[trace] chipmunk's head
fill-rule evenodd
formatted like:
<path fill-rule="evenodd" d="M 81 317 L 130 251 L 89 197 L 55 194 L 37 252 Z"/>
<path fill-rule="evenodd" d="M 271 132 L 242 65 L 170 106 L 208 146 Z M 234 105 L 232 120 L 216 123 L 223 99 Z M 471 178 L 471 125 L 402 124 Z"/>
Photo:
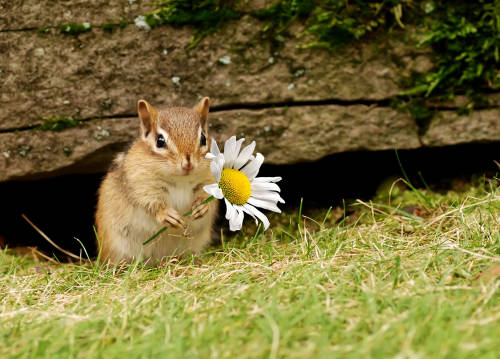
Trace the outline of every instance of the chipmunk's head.
<path fill-rule="evenodd" d="M 209 97 L 204 97 L 193 109 L 182 107 L 169 107 L 157 110 L 144 100 L 138 101 L 138 113 L 141 120 L 141 138 L 149 147 L 152 153 L 159 161 L 167 166 L 171 175 L 189 175 L 209 167 L 209 161 L 205 159 L 205 155 L 210 151 L 210 143 L 208 133 Z"/>

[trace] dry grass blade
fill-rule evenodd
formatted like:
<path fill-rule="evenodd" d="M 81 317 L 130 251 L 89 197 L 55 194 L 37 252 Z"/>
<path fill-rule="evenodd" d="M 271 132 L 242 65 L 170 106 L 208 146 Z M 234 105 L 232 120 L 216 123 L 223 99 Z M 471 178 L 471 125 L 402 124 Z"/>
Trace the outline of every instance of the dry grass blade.
<path fill-rule="evenodd" d="M 57 263 L 57 261 L 50 257 L 46 255 L 40 251 L 35 247 L 32 247 L 31 250 L 33 254 L 33 257 L 35 257 L 39 256 L 53 263 Z"/>
<path fill-rule="evenodd" d="M 23 214 L 21 214 L 22 218 L 28 222 L 44 239 L 57 249 L 70 257 L 75 259 L 82 260 L 82 258 L 64 249 L 59 246 L 54 242 L 42 231 L 33 223 Z"/>
<path fill-rule="evenodd" d="M 435 218 L 431 221 L 427 223 L 428 226 L 432 225 L 438 222 L 456 212 L 459 212 L 464 210 L 467 209 L 479 206 L 492 201 L 498 201 L 500 200 L 500 196 L 494 196 L 493 198 L 489 197 L 480 201 L 473 203 L 469 205 L 462 206 L 449 211 Z"/>

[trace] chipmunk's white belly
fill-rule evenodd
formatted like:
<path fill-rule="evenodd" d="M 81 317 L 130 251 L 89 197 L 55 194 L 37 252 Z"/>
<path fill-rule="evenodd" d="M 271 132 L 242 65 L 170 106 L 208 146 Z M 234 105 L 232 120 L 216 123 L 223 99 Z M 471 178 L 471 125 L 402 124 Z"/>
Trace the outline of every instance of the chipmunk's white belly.
<path fill-rule="evenodd" d="M 175 209 L 180 215 L 182 215 L 192 209 L 192 205 L 194 200 L 194 189 L 197 184 L 190 181 L 180 181 L 173 186 L 169 187 L 168 193 L 166 195 L 166 205 L 171 208 Z"/>
<path fill-rule="evenodd" d="M 131 232 L 129 235 L 134 238 L 133 243 L 135 248 L 128 248 L 127 250 L 133 253 L 135 252 L 135 257 L 150 257 L 154 259 L 160 259 L 166 256 L 175 255 L 179 255 L 191 251 L 198 252 L 205 244 L 209 239 L 209 237 L 199 238 L 199 231 L 208 232 L 203 229 L 210 229 L 210 217 L 201 218 L 194 221 L 188 216 L 183 218 L 187 225 L 187 230 L 182 228 L 169 228 L 158 238 L 151 243 L 145 246 L 141 244 L 166 225 L 157 222 L 155 217 L 141 208 L 134 208 L 131 218 Z M 181 216 L 192 209 L 194 198 L 194 189 L 197 184 L 192 182 L 185 181 L 183 182 L 179 181 L 173 186 L 169 186 L 168 192 L 164 196 L 165 206 L 175 209 Z M 204 242 L 199 242 L 200 238 Z"/>

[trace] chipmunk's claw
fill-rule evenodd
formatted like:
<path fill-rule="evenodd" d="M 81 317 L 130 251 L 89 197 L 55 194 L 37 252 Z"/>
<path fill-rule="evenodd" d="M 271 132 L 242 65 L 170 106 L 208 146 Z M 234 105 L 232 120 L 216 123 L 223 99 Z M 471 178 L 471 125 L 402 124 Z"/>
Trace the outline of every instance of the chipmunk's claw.
<path fill-rule="evenodd" d="M 164 210 L 160 211 L 158 215 L 157 216 L 157 220 L 162 223 L 166 225 L 170 225 L 173 227 L 178 228 L 185 227 L 185 223 L 181 216 L 178 213 L 178 212 L 171 208 L 165 208 Z"/>
<path fill-rule="evenodd" d="M 204 201 L 202 200 L 196 200 L 193 206 L 193 210 L 191 214 L 191 216 L 195 219 L 197 219 L 203 217 L 208 211 L 209 207 L 209 203 L 206 203 L 200 204 Z"/>

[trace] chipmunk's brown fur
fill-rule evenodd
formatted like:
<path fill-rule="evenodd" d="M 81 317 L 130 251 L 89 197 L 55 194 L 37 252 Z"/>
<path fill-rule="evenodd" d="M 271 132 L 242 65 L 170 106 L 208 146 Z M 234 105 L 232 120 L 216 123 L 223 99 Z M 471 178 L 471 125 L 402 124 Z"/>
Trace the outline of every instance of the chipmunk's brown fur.
<path fill-rule="evenodd" d="M 195 108 L 173 107 L 157 110 L 144 100 L 138 101 L 138 111 L 141 122 L 141 134 L 128 151 L 117 156 L 114 165 L 101 184 L 96 214 L 96 223 L 102 256 L 112 262 L 129 262 L 137 258 L 159 260 L 167 256 L 191 253 L 198 253 L 209 244 L 213 224 L 217 210 L 217 201 L 197 206 L 209 196 L 202 188 L 205 184 L 216 183 L 209 166 L 210 161 L 204 157 L 210 149 L 210 139 L 208 135 L 208 123 L 209 99 L 204 97 Z M 152 242 L 146 245 L 142 244 L 164 226 L 168 226 L 167 230 Z M 181 216 L 193 208 L 193 213 L 186 217 Z"/>

